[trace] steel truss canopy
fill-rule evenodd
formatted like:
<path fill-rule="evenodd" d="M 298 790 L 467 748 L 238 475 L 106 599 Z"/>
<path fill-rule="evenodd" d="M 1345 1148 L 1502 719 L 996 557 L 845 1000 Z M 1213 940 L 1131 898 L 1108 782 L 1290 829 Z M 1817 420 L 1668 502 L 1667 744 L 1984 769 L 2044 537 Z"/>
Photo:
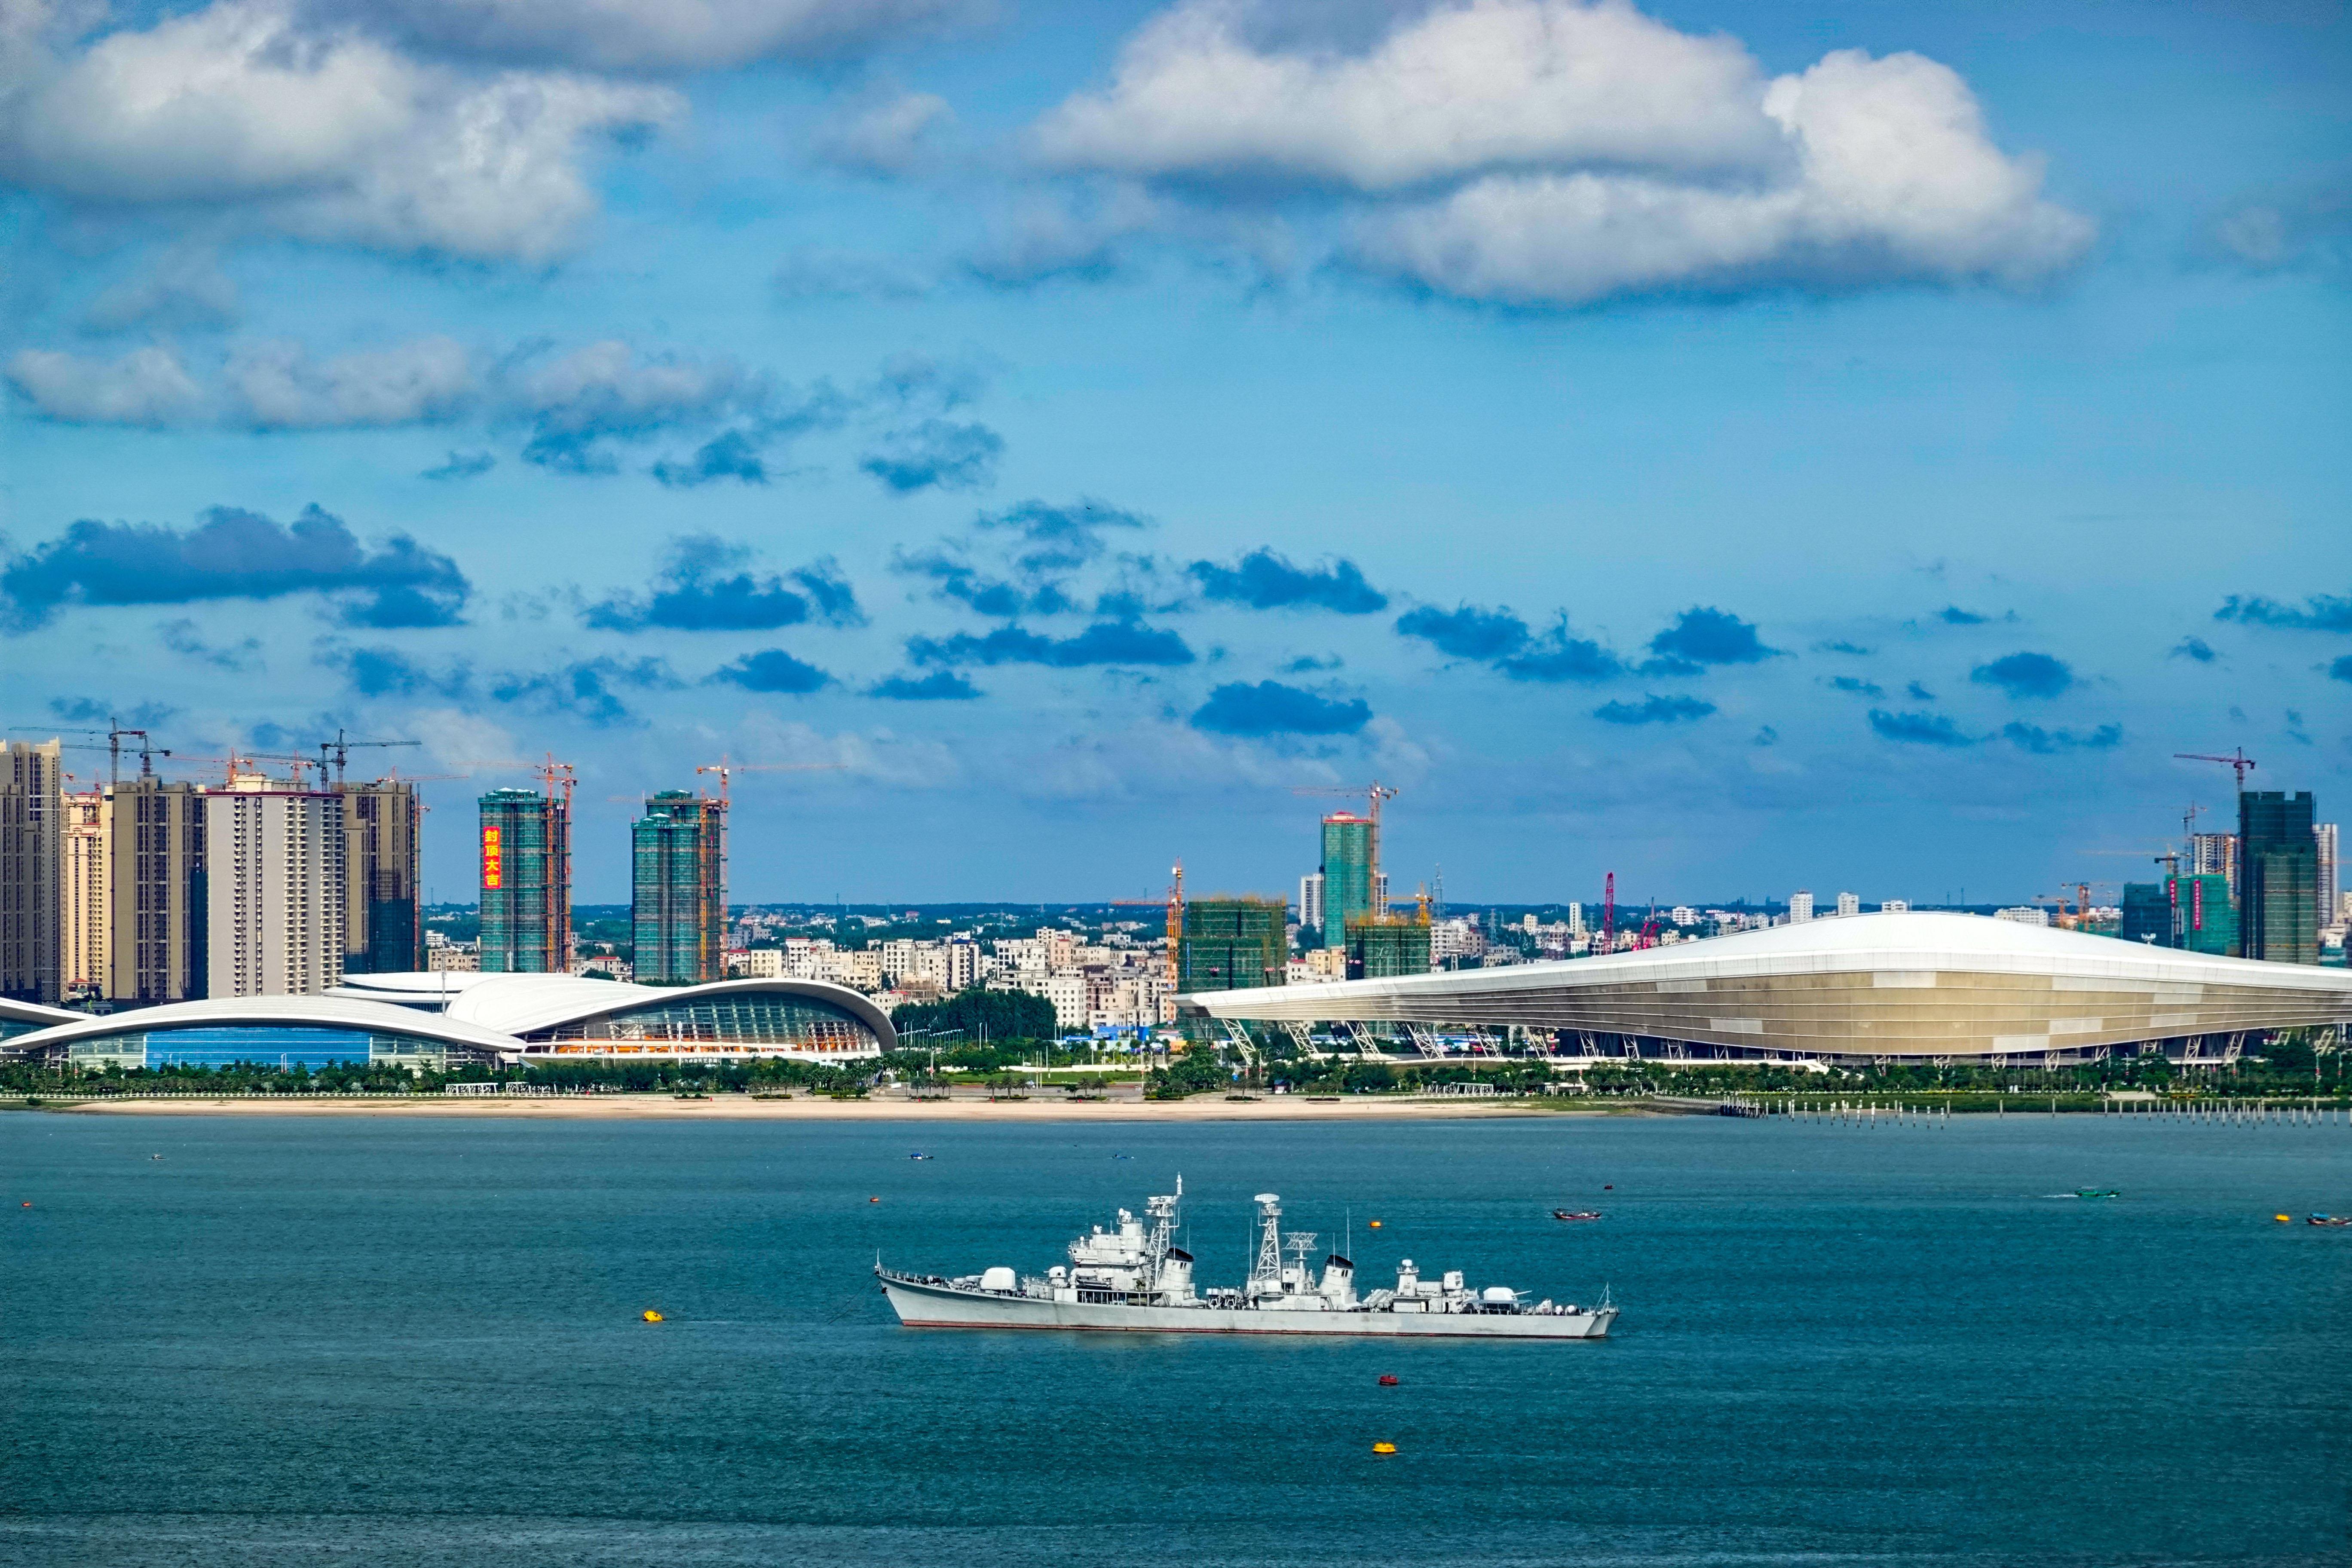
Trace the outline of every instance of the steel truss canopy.
<path fill-rule="evenodd" d="M 2352 972 L 2159 950 L 2107 937 L 1962 914 L 1911 911 L 1831 918 L 1601 957 L 1382 979 L 1204 993 L 1179 998 L 1180 1015 L 1279 1024 L 1355 1023 L 1511 1027 L 1613 1037 L 1643 1054 L 1753 1058 L 2048 1058 L 2161 1046 L 2170 1055 L 2200 1058 L 2231 1053 L 2250 1035 L 2352 1023 Z"/>

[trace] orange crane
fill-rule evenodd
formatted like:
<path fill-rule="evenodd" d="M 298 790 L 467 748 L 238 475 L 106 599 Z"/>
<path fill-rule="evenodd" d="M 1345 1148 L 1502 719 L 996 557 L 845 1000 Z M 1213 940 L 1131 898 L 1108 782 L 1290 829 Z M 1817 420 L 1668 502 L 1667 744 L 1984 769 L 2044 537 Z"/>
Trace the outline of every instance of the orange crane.
<path fill-rule="evenodd" d="M 2234 749 L 2232 755 L 2221 755 L 2202 753 L 2174 753 L 2175 760 L 2198 760 L 2219 763 L 2231 768 L 2235 775 L 2239 794 L 2244 794 L 2245 775 L 2257 767 L 2256 762 L 2245 756 L 2242 746 Z"/>

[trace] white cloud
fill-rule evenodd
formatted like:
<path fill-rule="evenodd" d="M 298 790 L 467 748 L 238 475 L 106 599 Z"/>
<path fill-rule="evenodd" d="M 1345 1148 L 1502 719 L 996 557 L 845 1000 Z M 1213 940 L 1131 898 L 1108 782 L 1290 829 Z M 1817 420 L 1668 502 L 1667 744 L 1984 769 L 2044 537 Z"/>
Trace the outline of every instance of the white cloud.
<path fill-rule="evenodd" d="M 852 54 L 897 40 L 911 31 L 978 15 L 987 8 L 976 0 L 317 0 L 317 11 L 387 29 L 435 50 L 505 61 L 621 72 L 677 71 L 734 66 L 771 58 L 817 58 Z"/>
<path fill-rule="evenodd" d="M 1728 189 L 1637 175 L 1587 173 L 1486 175 L 1438 201 L 1372 219 L 1364 232 L 1366 259 L 1464 298 L 1573 304 L 1624 292 L 1685 288 L 1709 289 L 1793 283 L 1834 287 L 1911 279 L 2028 284 L 2072 263 L 2091 240 L 2089 220 L 2042 199 L 2039 163 L 2005 157 L 1986 140 L 1977 105 L 1958 75 L 1915 54 L 1876 59 L 1844 50 L 1772 85 L 1767 106 L 1797 155 L 1794 177 L 1758 188 Z"/>
<path fill-rule="evenodd" d="M 490 259 L 545 260 L 564 252 L 597 204 L 580 166 L 592 135 L 676 118 L 683 101 L 671 92 L 556 73 L 506 72 L 487 79 L 416 62 L 358 31 L 311 32 L 272 0 L 222 0 L 205 8 L 106 36 L 77 57 L 53 58 L 6 106 L 0 126 L 0 172 L 22 184 L 92 205 L 236 205 L 262 224 L 307 237 Z"/>
<path fill-rule="evenodd" d="M 1278 202 L 1285 183 L 1338 188 L 1358 262 L 1463 298 L 1564 305 L 1643 291 L 1978 280 L 2023 287 L 2070 265 L 2091 242 L 2090 222 L 2042 198 L 2040 160 L 2006 155 L 1991 142 L 1969 86 L 1950 68 L 1919 56 L 1833 52 L 1805 71 L 1768 79 L 1737 40 L 1681 33 L 1617 0 L 1462 0 L 1422 13 L 1356 53 L 1251 41 L 1252 10 L 1234 0 L 1192 0 L 1148 25 L 1127 47 L 1108 89 L 1071 99 L 1035 128 L 1039 153 L 1052 163 L 1163 182 L 1225 178 L 1228 207 Z"/>
<path fill-rule="evenodd" d="M 822 161 L 852 172 L 880 175 L 901 174 L 915 166 L 926 153 L 926 136 L 952 121 L 953 115 L 945 100 L 930 94 L 908 92 L 856 100 L 818 132 L 814 149 Z"/>
<path fill-rule="evenodd" d="M 1038 125 L 1038 144 L 1049 163 L 1135 174 L 1269 173 L 1381 190 L 1496 167 L 1596 162 L 1694 169 L 1748 168 L 1769 163 L 1778 149 L 1759 110 L 1765 87 L 1753 62 L 1736 40 L 1684 35 L 1614 0 L 1587 6 L 1566 0 L 1479 0 L 1441 7 L 1400 26 L 1367 56 L 1262 50 L 1243 37 L 1249 12 L 1228 0 L 1194 0 L 1149 23 L 1125 48 L 1110 89 L 1068 100 Z"/>
<path fill-rule="evenodd" d="M 394 426 L 448 418 L 463 410 L 478 390 L 471 358 L 463 347 L 447 337 L 431 336 L 381 351 L 356 353 L 314 363 L 300 343 L 281 341 L 253 345 L 232 356 L 226 374 L 228 386 L 255 426 L 267 429 L 328 428 Z"/>
<path fill-rule="evenodd" d="M 211 399 L 169 349 L 150 345 L 109 362 L 41 350 L 22 350 L 8 363 L 7 379 L 41 416 L 62 422 L 160 426 L 197 421 L 206 415 Z"/>

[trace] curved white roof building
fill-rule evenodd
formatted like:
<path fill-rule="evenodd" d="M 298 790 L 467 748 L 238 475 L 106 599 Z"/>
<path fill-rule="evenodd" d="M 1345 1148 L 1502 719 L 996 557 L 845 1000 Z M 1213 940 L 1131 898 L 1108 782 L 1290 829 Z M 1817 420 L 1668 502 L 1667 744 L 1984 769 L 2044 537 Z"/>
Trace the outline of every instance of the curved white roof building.
<path fill-rule="evenodd" d="M 1 1003 L 0 1020 L 29 1009 L 31 1028 L 0 1035 L 0 1053 L 54 1056 L 89 1065 L 163 1066 L 173 1063 L 290 1065 L 362 1060 L 436 1067 L 453 1059 L 526 1061 L 772 1058 L 829 1062 L 874 1057 L 897 1045 L 888 1018 L 866 997 L 843 987 L 802 980 L 738 980 L 680 987 L 655 987 L 542 974 L 361 974 L 328 995 L 204 999 L 95 1016 Z"/>
<path fill-rule="evenodd" d="M 1298 1023 L 1378 1021 L 1439 1026 L 1514 1026 L 1557 1032 L 1580 1053 L 1757 1058 L 2060 1058 L 2157 1047 L 2179 1059 L 2221 1059 L 2272 1030 L 2352 1023 L 2352 973 L 2155 949 L 2106 937 L 1959 914 L 1906 912 L 1834 918 L 1595 958 L 1383 979 L 1208 993 L 1179 999 L 1180 1009 L 1223 1019 Z"/>

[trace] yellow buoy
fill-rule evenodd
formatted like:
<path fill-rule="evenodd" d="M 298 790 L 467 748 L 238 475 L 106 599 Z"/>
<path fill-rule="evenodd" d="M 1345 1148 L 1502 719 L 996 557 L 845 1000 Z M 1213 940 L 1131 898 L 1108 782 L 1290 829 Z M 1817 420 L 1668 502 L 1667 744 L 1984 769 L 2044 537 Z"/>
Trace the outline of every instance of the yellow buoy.
<path fill-rule="evenodd" d="M 1376 1218 L 1369 1222 L 1370 1228 L 1381 1228 L 1383 1223 Z"/>
<path fill-rule="evenodd" d="M 2285 1214 L 2278 1214 L 2274 1215 L 2274 1220 L 2279 1223 L 2291 1223 L 2290 1216 Z"/>
<path fill-rule="evenodd" d="M 1372 1452 L 1376 1455 L 1394 1455 L 1397 1451 L 1396 1446 L 1391 1442 L 1383 1441 L 1375 1443 L 1372 1447 Z"/>
<path fill-rule="evenodd" d="M 642 1313 L 642 1321 L 650 1323 L 657 1323 L 665 1321 L 664 1314 L 656 1310 L 648 1309 Z"/>

